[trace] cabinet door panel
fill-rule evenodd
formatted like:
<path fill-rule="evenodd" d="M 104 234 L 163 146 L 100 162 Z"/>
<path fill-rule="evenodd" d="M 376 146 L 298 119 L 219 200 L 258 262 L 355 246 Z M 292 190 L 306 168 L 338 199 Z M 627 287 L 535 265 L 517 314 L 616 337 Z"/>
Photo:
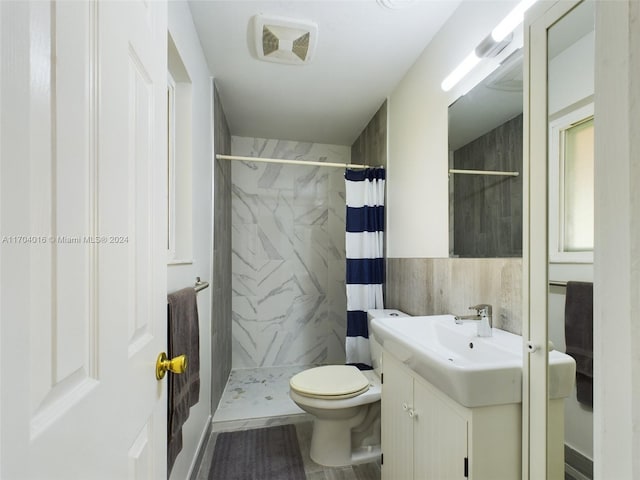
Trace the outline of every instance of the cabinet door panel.
<path fill-rule="evenodd" d="M 382 392 L 382 450 L 384 457 L 384 463 L 382 467 L 382 480 L 398 480 L 413 479 L 413 421 L 408 412 L 413 406 L 413 380 L 400 363 L 391 356 L 384 354 L 384 382 Z M 406 410 L 402 407 L 406 405 Z"/>
<path fill-rule="evenodd" d="M 415 380 L 414 387 L 415 410 L 414 421 L 414 443 L 415 447 L 414 458 L 415 479 L 424 480 L 461 480 L 465 478 L 464 462 L 467 455 L 467 420 L 447 404 L 427 386 Z"/>

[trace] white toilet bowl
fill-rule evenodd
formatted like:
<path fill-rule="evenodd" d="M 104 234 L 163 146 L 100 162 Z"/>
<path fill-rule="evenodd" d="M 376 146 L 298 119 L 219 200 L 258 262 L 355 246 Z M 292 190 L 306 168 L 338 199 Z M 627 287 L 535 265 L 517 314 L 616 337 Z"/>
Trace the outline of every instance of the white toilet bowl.
<path fill-rule="evenodd" d="M 375 460 L 380 455 L 379 436 L 375 439 L 375 431 L 365 436 L 361 440 L 369 440 L 373 436 L 375 441 L 367 445 L 352 445 L 352 430 L 357 428 L 363 432 L 369 428 L 375 429 L 375 423 L 379 427 L 379 415 L 381 392 L 379 380 L 372 371 L 360 372 L 356 367 L 345 365 L 329 365 L 307 370 L 293 377 L 290 382 L 290 397 L 300 408 L 314 416 L 314 422 L 310 455 L 315 462 L 327 466 L 343 466 Z M 337 380 L 344 387 L 346 377 L 352 382 L 350 387 L 343 388 L 333 388 L 331 378 Z M 305 387 L 323 385 L 325 394 L 313 393 Z"/>
<path fill-rule="evenodd" d="M 380 378 L 381 366 L 380 362 L 381 348 L 374 339 L 370 338 L 373 370 L 361 371 L 354 366 L 344 365 L 329 365 L 305 370 L 290 379 L 290 397 L 300 408 L 314 416 L 314 422 L 310 455 L 312 460 L 319 464 L 327 466 L 344 466 L 373 461 L 380 457 L 380 407 L 381 389 Z M 372 318 L 388 316 L 407 316 L 396 310 L 371 310 L 369 314 L 369 323 Z"/>

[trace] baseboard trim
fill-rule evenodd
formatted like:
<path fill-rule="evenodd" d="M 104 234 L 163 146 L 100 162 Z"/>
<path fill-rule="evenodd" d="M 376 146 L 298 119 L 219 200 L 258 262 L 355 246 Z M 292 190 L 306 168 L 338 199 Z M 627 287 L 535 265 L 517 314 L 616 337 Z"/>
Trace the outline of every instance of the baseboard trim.
<path fill-rule="evenodd" d="M 207 445 L 209 439 L 212 431 L 212 416 L 210 415 L 207 419 L 205 427 L 201 436 L 195 456 L 187 476 L 188 480 L 196 480 L 196 478 L 203 460 Z"/>
<path fill-rule="evenodd" d="M 565 444 L 565 473 L 575 480 L 593 480 L 593 461 L 572 448 Z"/>
<path fill-rule="evenodd" d="M 299 413 L 283 415 L 278 416 L 260 417 L 248 419 L 228 420 L 219 421 L 214 418 L 213 423 L 213 432 L 218 433 L 268 427 L 272 426 L 301 423 L 313 420 L 313 416 L 304 412 Z"/>

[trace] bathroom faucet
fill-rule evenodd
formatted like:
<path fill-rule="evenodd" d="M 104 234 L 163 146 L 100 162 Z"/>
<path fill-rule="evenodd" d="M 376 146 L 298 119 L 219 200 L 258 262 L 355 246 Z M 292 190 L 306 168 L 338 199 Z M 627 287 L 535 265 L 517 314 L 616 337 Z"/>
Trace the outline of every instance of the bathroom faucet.
<path fill-rule="evenodd" d="M 492 306 L 487 304 L 481 304 L 474 306 L 468 308 L 477 312 L 475 315 L 455 316 L 455 324 L 462 324 L 463 320 L 472 320 L 479 321 L 478 326 L 477 335 L 480 337 L 488 337 L 492 336 Z"/>

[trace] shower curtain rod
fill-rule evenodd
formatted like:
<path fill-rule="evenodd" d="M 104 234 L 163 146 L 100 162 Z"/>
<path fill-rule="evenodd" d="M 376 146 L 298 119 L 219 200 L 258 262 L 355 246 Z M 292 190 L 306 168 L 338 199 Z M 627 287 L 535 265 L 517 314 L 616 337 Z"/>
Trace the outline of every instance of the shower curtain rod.
<path fill-rule="evenodd" d="M 468 174 L 483 175 L 506 176 L 512 176 L 514 177 L 519 176 L 519 172 L 511 171 L 501 171 L 479 170 L 452 169 L 448 169 L 450 174 Z"/>
<path fill-rule="evenodd" d="M 315 166 L 332 167 L 356 169 L 365 168 L 378 168 L 369 165 L 338 163 L 299 160 L 277 159 L 272 158 L 250 157 L 227 155 L 217 154 L 216 157 L 219 160 L 234 160 L 258 162 L 273 163 L 296 165 Z"/>

